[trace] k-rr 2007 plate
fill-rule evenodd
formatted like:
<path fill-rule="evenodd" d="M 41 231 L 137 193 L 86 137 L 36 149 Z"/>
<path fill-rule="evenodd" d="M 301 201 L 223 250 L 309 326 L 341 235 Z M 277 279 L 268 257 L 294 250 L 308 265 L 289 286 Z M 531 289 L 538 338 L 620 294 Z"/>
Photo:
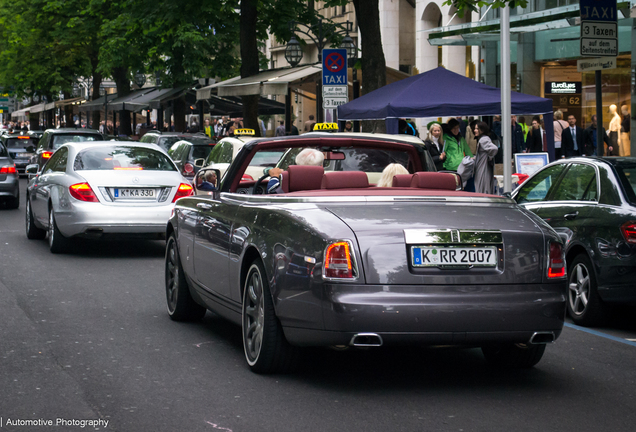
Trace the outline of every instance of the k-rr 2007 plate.
<path fill-rule="evenodd" d="M 497 246 L 411 246 L 412 266 L 417 267 L 461 266 L 483 267 L 496 267 L 497 263 Z"/>

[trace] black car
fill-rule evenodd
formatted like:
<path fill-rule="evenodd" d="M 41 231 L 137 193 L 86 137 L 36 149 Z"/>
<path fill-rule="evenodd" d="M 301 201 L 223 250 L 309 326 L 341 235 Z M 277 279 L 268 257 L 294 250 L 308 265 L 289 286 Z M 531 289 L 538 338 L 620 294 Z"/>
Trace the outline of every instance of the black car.
<path fill-rule="evenodd" d="M 204 134 L 193 134 L 174 132 L 161 132 L 152 130 L 142 136 L 139 142 L 156 144 L 166 152 L 177 142 L 183 140 L 189 141 L 191 138 L 206 139 L 210 139 Z"/>
<path fill-rule="evenodd" d="M 61 128 L 59 129 L 49 129 L 44 132 L 38 143 L 35 154 L 31 159 L 31 163 L 38 164 L 40 168 L 49 160 L 55 151 L 65 143 L 73 142 L 96 141 L 100 141 L 104 140 L 103 136 L 97 130 L 69 128 Z"/>
<path fill-rule="evenodd" d="M 192 137 L 178 141 L 171 146 L 167 153 L 172 159 L 182 175 L 190 180 L 192 180 L 203 164 L 203 160 L 209 155 L 216 142 L 205 136 L 192 136 Z M 200 160 L 198 164 L 194 164 L 196 160 Z"/>
<path fill-rule="evenodd" d="M 0 201 L 4 201 L 7 207 L 11 209 L 16 209 L 19 207 L 20 199 L 18 174 L 14 162 L 9 153 L 2 143 L 0 141 Z"/>
<path fill-rule="evenodd" d="M 611 304 L 636 302 L 636 284 L 633 279 L 636 274 L 636 158 L 618 157 L 564 159 L 550 164 L 535 173 L 511 194 L 517 203 L 538 215 L 557 231 L 565 241 L 569 285 L 567 306 L 569 314 L 576 324 L 588 326 L 601 324 L 609 317 Z"/>
<path fill-rule="evenodd" d="M 26 167 L 34 156 L 36 147 L 39 140 L 35 137 L 26 131 L 17 131 L 17 132 L 5 134 L 0 136 L 0 140 L 9 153 L 10 156 L 15 164 L 15 166 L 19 173 L 25 173 L 25 169 Z"/>

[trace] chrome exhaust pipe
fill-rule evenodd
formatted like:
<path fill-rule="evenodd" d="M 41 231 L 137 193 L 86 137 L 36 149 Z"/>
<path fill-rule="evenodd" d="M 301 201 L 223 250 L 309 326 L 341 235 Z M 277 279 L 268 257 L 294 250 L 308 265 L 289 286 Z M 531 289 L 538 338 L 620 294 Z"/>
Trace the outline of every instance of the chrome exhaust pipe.
<path fill-rule="evenodd" d="M 359 347 L 378 347 L 383 345 L 383 341 L 380 335 L 373 333 L 358 333 L 353 336 L 349 344 L 350 346 Z"/>
<path fill-rule="evenodd" d="M 544 344 L 551 343 L 555 341 L 555 337 L 554 332 L 535 332 L 530 339 L 529 343 L 532 344 Z"/>

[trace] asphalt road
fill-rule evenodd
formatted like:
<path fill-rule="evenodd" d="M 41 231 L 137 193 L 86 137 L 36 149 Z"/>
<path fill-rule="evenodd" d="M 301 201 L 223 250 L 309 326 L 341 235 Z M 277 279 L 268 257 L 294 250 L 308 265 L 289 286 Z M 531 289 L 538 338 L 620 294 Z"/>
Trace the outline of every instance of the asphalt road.
<path fill-rule="evenodd" d="M 0 429 L 11 431 L 211 431 L 242 432 L 265 431 L 595 431 L 634 431 L 636 423 L 636 341 L 635 308 L 620 310 L 614 323 L 606 328 L 587 330 L 567 326 L 556 343 L 549 346 L 542 360 L 533 370 L 507 371 L 489 369 L 478 349 L 384 349 L 336 351 L 318 349 L 305 351 L 301 369 L 293 375 L 261 376 L 249 372 L 244 360 L 239 329 L 209 312 L 200 324 L 173 323 L 166 314 L 163 281 L 164 242 L 83 243 L 70 255 L 52 255 L 45 240 L 27 240 L 24 231 L 24 199 L 20 210 L 7 210 L 0 206 Z M 43 421 L 45 426 L 15 426 L 24 420 Z M 76 425 L 46 426 L 46 422 L 74 421 Z M 96 428 L 79 420 L 102 421 Z"/>

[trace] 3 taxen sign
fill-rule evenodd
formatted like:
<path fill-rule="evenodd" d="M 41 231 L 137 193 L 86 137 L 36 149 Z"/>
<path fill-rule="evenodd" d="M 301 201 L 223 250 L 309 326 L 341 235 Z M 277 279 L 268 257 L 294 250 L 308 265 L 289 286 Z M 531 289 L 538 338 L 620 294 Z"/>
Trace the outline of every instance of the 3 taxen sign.
<path fill-rule="evenodd" d="M 603 57 L 615 57 L 618 53 L 617 8 L 616 0 L 580 0 L 581 29 L 580 44 L 580 56 Z"/>

